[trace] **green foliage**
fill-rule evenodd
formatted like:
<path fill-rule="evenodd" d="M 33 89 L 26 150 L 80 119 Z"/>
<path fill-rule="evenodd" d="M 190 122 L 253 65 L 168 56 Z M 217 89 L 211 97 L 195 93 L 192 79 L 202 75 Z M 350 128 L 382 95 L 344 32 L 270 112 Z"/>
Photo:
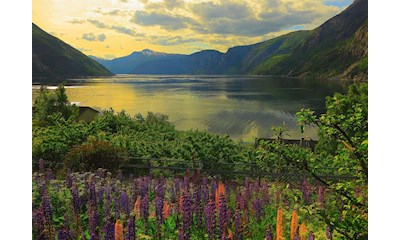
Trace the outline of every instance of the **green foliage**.
<path fill-rule="evenodd" d="M 310 124 L 318 125 L 320 140 L 314 152 L 295 146 L 291 146 L 280 143 L 280 141 L 262 142 L 257 149 L 257 156 L 261 169 L 268 171 L 278 170 L 279 171 L 294 171 L 306 173 L 333 193 L 326 196 L 324 206 L 310 205 L 308 211 L 313 215 L 326 222 L 329 227 L 347 239 L 365 239 L 368 234 L 368 220 L 367 216 L 368 210 L 367 194 L 368 168 L 368 87 L 366 83 L 351 85 L 346 95 L 337 93 L 332 97 L 327 97 L 326 102 L 327 113 L 317 116 L 311 109 L 303 109 L 297 113 L 301 131 Z M 335 181 L 322 178 L 327 168 L 338 168 L 335 173 L 352 175 L 355 180 Z"/>
<path fill-rule="evenodd" d="M 112 110 L 108 110 L 89 123 L 67 121 L 62 118 L 55 118 L 54 123 L 48 126 L 34 127 L 32 135 L 33 147 L 33 165 L 36 169 L 38 160 L 42 158 L 46 161 L 53 163 L 53 168 L 57 164 L 62 164 L 67 154 L 72 148 L 93 138 L 99 141 L 106 142 L 116 147 L 126 149 L 131 163 L 140 164 L 148 164 L 147 160 L 141 160 L 136 158 L 150 158 L 177 159 L 182 161 L 151 162 L 160 166 L 171 167 L 192 168 L 194 163 L 196 168 L 213 169 L 217 167 L 217 163 L 226 163 L 221 169 L 233 170 L 239 167 L 228 163 L 241 162 L 252 162 L 254 158 L 254 153 L 251 148 L 240 143 L 236 143 L 227 136 L 214 135 L 204 131 L 193 130 L 185 131 L 177 131 L 166 115 L 153 113 L 143 116 L 139 114 L 133 117 L 123 112 L 116 113 Z M 173 174 L 173 172 L 162 171 L 166 174 Z M 182 170 L 175 173 L 183 174 Z"/>
<path fill-rule="evenodd" d="M 93 171 L 99 168 L 103 168 L 108 170 L 114 172 L 120 168 L 122 164 L 127 162 L 128 158 L 128 154 L 126 149 L 121 148 L 113 146 L 111 143 L 97 140 L 93 138 L 91 138 L 82 144 L 72 148 L 68 153 L 65 158 L 64 167 L 73 171 Z"/>
<path fill-rule="evenodd" d="M 60 84 L 54 92 L 49 91 L 45 86 L 41 86 L 39 93 L 34 102 L 33 107 L 33 125 L 41 126 L 52 125 L 56 124 L 60 118 L 68 121 L 72 121 L 77 119 L 79 111 L 77 106 L 69 103 L 68 98 L 65 91 L 64 84 Z"/>
<path fill-rule="evenodd" d="M 74 48 L 57 38 L 50 35 L 32 23 L 32 74 L 33 78 L 48 79 L 64 79 L 69 77 L 86 76 L 108 76 L 112 74 L 109 71 L 101 65 Z"/>

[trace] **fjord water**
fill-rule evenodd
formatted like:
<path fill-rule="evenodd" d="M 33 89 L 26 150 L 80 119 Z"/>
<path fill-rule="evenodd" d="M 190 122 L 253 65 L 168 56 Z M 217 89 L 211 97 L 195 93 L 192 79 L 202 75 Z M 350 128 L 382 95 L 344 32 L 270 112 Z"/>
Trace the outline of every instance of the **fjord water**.
<path fill-rule="evenodd" d="M 68 81 L 67 92 L 70 102 L 77 102 L 83 106 L 90 106 L 102 109 L 112 108 L 117 111 L 124 110 L 132 116 L 138 113 L 145 115 L 149 112 L 163 113 L 169 116 L 169 120 L 180 130 L 195 129 L 204 130 L 220 134 L 228 134 L 231 138 L 247 142 L 254 141 L 254 137 L 271 137 L 274 133 L 269 129 L 284 122 L 289 130 L 290 138 L 299 138 L 304 137 L 317 138 L 316 129 L 312 127 L 306 128 L 304 134 L 300 133 L 295 115 L 302 107 L 314 109 L 318 113 L 325 112 L 325 96 L 331 96 L 335 92 L 344 92 L 346 87 L 344 83 L 330 80 L 303 80 L 291 78 L 283 78 L 259 76 L 215 76 L 171 75 L 117 75 L 112 77 L 77 79 Z"/>

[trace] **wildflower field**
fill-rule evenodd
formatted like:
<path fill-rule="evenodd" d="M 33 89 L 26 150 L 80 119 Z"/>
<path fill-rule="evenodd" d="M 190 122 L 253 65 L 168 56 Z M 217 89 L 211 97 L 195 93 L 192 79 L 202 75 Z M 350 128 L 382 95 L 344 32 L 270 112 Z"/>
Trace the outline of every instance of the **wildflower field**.
<path fill-rule="evenodd" d="M 43 88 L 36 102 L 32 135 L 32 239 L 102 239 L 232 239 L 274 239 L 278 240 L 311 239 L 368 239 L 368 123 L 367 84 L 352 85 L 346 95 L 337 94 L 326 99 L 327 112 L 319 116 L 310 109 L 301 109 L 297 114 L 301 131 L 312 123 L 319 128 L 319 141 L 314 150 L 294 145 L 285 144 L 281 139 L 285 131 L 284 125 L 273 129 L 276 136 L 275 141 L 261 141 L 253 146 L 234 141 L 228 137 L 197 130 L 177 131 L 166 115 L 149 113 L 146 117 L 139 114 L 132 117 L 123 112 L 106 111 L 100 116 L 88 123 L 74 121 L 74 116 L 66 113 L 74 112 L 68 102 L 54 105 L 62 109 L 46 112 L 55 106 L 45 101 L 52 95 Z M 276 176 L 285 175 L 298 176 L 291 179 L 283 179 Z M 62 85 L 55 96 L 64 96 Z M 151 164 L 154 168 L 147 171 L 141 168 Z"/>
<path fill-rule="evenodd" d="M 287 184 L 247 178 L 241 181 L 223 180 L 201 176 L 195 173 L 188 173 L 182 178 L 153 178 L 148 176 L 135 178 L 131 175 L 113 174 L 101 168 L 95 172 L 69 173 L 64 179 L 56 178 L 49 168 L 33 173 L 33 239 L 141 239 L 331 239 L 329 227 L 312 214 L 312 208 L 323 208 L 325 195 L 329 194 L 322 186 L 312 185 L 305 179 L 298 183 Z"/>

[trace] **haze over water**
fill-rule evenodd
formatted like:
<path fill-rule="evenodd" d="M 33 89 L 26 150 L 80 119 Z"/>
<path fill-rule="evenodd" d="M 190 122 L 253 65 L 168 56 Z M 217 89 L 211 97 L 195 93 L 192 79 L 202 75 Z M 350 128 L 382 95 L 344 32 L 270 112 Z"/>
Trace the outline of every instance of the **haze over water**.
<path fill-rule="evenodd" d="M 169 116 L 169 120 L 180 130 L 195 129 L 204 130 L 220 134 L 228 134 L 232 139 L 253 142 L 255 137 L 271 137 L 273 134 L 270 128 L 285 122 L 289 130 L 287 138 L 297 138 L 306 137 L 317 138 L 316 129 L 311 127 L 306 128 L 305 134 L 301 134 L 297 125 L 295 113 L 303 107 L 310 108 L 319 113 L 325 112 L 325 96 L 331 96 L 335 92 L 345 92 L 345 85 L 340 82 L 324 80 L 305 80 L 259 76 L 203 76 L 181 75 L 118 75 L 113 77 L 101 78 L 75 79 L 68 82 L 67 92 L 70 102 L 77 102 L 83 106 L 90 106 L 102 109 L 112 108 L 117 111 L 124 110 L 132 116 L 138 113 L 145 115 L 149 112 L 163 113 Z"/>

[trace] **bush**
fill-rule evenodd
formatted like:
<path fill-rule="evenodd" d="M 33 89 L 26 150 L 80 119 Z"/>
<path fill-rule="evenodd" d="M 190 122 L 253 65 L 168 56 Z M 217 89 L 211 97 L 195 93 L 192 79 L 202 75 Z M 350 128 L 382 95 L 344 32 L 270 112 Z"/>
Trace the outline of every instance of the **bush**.
<path fill-rule="evenodd" d="M 93 171 L 99 168 L 103 168 L 108 170 L 114 172 L 120 168 L 122 164 L 128 161 L 128 153 L 126 149 L 113 146 L 111 143 L 103 141 L 97 140 L 89 140 L 82 144 L 72 148 L 66 156 L 64 162 L 64 167 L 73 171 Z"/>

